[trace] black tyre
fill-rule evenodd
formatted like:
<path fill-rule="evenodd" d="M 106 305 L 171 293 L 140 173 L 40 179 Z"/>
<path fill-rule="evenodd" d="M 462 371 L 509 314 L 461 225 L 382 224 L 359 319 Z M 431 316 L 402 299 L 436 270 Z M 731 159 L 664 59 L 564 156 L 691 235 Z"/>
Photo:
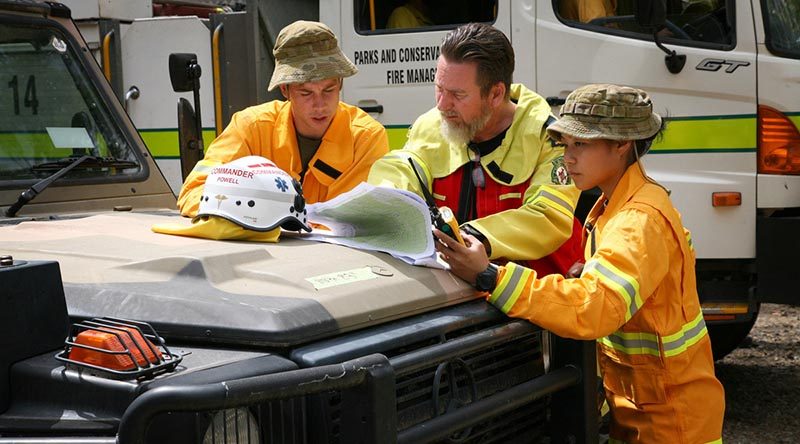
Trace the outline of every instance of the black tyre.
<path fill-rule="evenodd" d="M 724 324 L 712 324 L 707 326 L 710 338 L 714 360 L 720 360 L 737 348 L 748 335 L 756 321 L 758 316 L 759 303 L 750 321 Z"/>

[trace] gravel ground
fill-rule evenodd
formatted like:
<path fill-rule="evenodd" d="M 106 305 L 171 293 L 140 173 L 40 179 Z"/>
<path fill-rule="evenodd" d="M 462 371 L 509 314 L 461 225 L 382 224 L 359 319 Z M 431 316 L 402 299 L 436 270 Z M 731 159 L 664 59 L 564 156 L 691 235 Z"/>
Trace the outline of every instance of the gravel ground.
<path fill-rule="evenodd" d="M 749 336 L 739 348 L 716 363 L 716 371 L 726 390 L 726 410 L 723 437 L 724 443 L 800 443 L 800 307 L 771 304 L 762 304 L 758 319 Z"/>

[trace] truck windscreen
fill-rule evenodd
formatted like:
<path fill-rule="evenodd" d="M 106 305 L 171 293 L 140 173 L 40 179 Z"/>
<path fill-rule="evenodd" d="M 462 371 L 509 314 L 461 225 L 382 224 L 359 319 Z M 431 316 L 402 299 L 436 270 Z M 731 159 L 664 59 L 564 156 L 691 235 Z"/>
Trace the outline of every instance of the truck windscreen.
<path fill-rule="evenodd" d="M 69 41 L 58 28 L 4 23 L 0 20 L 0 88 L 4 89 L 0 97 L 0 176 L 5 181 L 36 181 L 52 173 L 35 166 L 44 164 L 65 161 L 86 155 L 122 162 L 106 162 L 70 171 L 61 181 L 67 182 L 71 179 L 122 179 L 140 174 L 142 167 L 142 160 L 114 119 L 104 98 L 94 86 L 87 71 Z"/>
<path fill-rule="evenodd" d="M 800 0 L 766 0 L 764 3 L 765 10 L 763 15 L 765 23 L 766 43 L 771 52 L 788 57 L 793 58 L 800 59 Z"/>

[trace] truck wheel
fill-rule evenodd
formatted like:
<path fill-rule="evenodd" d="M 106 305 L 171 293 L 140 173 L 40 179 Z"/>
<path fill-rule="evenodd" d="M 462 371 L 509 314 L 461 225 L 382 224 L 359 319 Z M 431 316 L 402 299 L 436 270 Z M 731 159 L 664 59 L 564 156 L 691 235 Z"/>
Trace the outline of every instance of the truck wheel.
<path fill-rule="evenodd" d="M 711 342 L 713 356 L 715 361 L 720 360 L 737 348 L 748 335 L 757 319 L 760 302 L 756 310 L 753 314 L 752 319 L 748 321 L 724 324 L 716 324 L 708 325 L 708 330 Z"/>

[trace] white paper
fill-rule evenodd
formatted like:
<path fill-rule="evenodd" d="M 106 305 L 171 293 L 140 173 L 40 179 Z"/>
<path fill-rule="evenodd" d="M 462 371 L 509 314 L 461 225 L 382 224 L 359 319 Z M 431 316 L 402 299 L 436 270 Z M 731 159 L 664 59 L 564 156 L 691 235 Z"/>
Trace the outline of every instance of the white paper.
<path fill-rule="evenodd" d="M 55 148 L 94 148 L 94 145 L 86 129 L 81 127 L 46 127 L 46 130 Z"/>
<path fill-rule="evenodd" d="M 312 233 L 301 236 L 305 239 L 327 242 L 365 250 L 385 252 L 410 264 L 439 268 L 445 268 L 442 262 L 438 260 L 431 228 L 430 212 L 422 198 L 408 191 L 384 187 L 376 187 L 362 182 L 356 188 L 329 201 L 308 205 L 308 218 L 309 222 L 326 226 L 330 231 L 315 229 Z"/>

